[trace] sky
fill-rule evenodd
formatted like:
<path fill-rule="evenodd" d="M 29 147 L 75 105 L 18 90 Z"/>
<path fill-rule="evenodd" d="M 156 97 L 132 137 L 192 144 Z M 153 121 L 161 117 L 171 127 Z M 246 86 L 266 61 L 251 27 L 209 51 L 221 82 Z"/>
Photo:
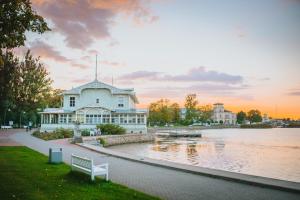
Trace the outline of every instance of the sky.
<path fill-rule="evenodd" d="M 64 1 L 54 0 L 32 0 L 34 10 L 45 18 L 52 31 L 41 35 L 33 33 L 27 33 L 26 47 L 31 49 L 34 55 L 39 56 L 50 73 L 54 88 L 69 89 L 94 80 L 95 76 L 95 58 L 98 54 L 98 79 L 104 82 L 120 88 L 134 88 L 140 103 L 136 106 L 144 109 L 150 103 L 162 98 L 166 98 L 183 105 L 186 94 L 195 93 L 201 105 L 221 102 L 225 104 L 225 108 L 237 112 L 241 110 L 247 111 L 254 108 L 273 117 L 288 117 L 300 119 L 300 0 L 254 0 L 250 1 L 242 0 L 140 0 L 68 0 Z"/>

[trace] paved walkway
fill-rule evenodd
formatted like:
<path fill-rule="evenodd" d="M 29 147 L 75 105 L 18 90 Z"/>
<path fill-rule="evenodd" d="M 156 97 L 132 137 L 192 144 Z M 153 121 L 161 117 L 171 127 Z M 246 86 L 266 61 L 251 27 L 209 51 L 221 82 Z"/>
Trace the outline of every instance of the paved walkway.
<path fill-rule="evenodd" d="M 10 140 L 10 136 L 14 134 L 19 132 L 23 132 L 25 130 L 19 129 L 1 129 L 0 132 L 0 146 L 19 146 L 23 144 L 18 143 L 11 139 Z"/>
<path fill-rule="evenodd" d="M 198 199 L 235 200 L 233 199 L 244 200 L 267 200 L 265 199 L 276 200 L 286 199 L 293 200 L 300 199 L 300 194 L 264 188 L 218 179 L 208 177 L 170 169 L 154 166 L 144 164 L 109 156 L 94 152 L 78 146 L 69 144 L 66 140 L 48 141 L 47 142 L 36 138 L 27 133 L 17 133 L 9 136 L 11 139 L 47 155 L 49 147 L 62 147 L 64 160 L 66 163 L 70 163 L 70 154 L 72 153 L 93 158 L 96 164 L 99 164 L 103 162 L 109 162 L 110 178 L 113 182 L 119 183 L 146 193 L 166 199 L 184 199 L 188 200 Z"/>

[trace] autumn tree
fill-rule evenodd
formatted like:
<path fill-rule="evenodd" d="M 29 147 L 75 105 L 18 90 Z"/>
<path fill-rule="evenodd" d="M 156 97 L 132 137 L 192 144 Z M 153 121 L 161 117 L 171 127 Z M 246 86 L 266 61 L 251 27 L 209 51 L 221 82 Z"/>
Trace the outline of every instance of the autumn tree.
<path fill-rule="evenodd" d="M 178 103 L 174 103 L 170 105 L 170 107 L 172 114 L 172 122 L 177 123 L 180 121 L 180 108 Z"/>
<path fill-rule="evenodd" d="M 248 111 L 247 115 L 247 119 L 252 123 L 261 122 L 262 120 L 261 112 L 258 110 L 253 109 L 253 110 Z"/>
<path fill-rule="evenodd" d="M 209 121 L 211 118 L 213 113 L 213 109 L 211 105 L 205 105 L 203 106 L 199 106 L 197 110 L 200 112 L 198 112 L 199 118 L 200 121 L 205 123 Z"/>
<path fill-rule="evenodd" d="M 175 103 L 171 103 L 170 100 L 166 99 L 161 99 L 157 101 L 150 104 L 149 109 L 149 113 L 148 122 L 149 120 L 150 124 L 163 125 L 170 123 L 175 123 L 179 122 L 180 118 L 180 111 L 179 104 Z"/>
<path fill-rule="evenodd" d="M 185 99 L 185 105 L 184 103 L 186 110 L 186 115 L 185 119 L 191 122 L 197 117 L 197 108 L 196 110 L 198 103 L 198 102 L 196 94 L 188 94 Z"/>

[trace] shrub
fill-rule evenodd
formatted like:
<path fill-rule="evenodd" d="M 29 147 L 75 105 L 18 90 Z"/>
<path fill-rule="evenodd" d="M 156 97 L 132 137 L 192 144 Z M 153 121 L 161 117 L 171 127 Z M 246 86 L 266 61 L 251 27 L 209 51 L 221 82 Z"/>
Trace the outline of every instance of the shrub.
<path fill-rule="evenodd" d="M 241 128 L 272 128 L 272 125 L 268 124 L 244 124 L 239 127 Z"/>
<path fill-rule="evenodd" d="M 101 143 L 104 147 L 106 143 L 104 139 L 103 138 L 99 138 L 100 145 Z"/>
<path fill-rule="evenodd" d="M 300 124 L 298 123 L 291 123 L 286 126 L 284 127 L 291 128 L 300 128 Z"/>
<path fill-rule="evenodd" d="M 124 134 L 126 133 L 126 129 L 118 125 L 112 124 L 100 124 L 102 125 L 97 125 L 97 128 L 100 128 L 102 134 L 105 135 L 115 135 Z"/>
<path fill-rule="evenodd" d="M 82 130 L 81 131 L 81 135 L 84 136 L 90 136 L 90 131 L 88 129 L 84 129 Z"/>
<path fill-rule="evenodd" d="M 67 138 L 73 137 L 73 131 L 69 129 L 67 129 L 59 128 L 52 132 L 45 132 L 35 131 L 31 134 L 34 136 L 44 140 L 51 140 Z"/>

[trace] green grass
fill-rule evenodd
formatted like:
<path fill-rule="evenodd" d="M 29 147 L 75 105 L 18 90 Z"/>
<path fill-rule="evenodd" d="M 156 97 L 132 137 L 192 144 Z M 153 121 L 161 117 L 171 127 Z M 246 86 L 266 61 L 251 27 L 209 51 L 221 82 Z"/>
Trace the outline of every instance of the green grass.
<path fill-rule="evenodd" d="M 71 172 L 70 166 L 63 164 L 49 164 L 47 157 L 26 147 L 0 147 L 0 200 L 10 199 L 31 200 L 56 199 L 74 199 L 78 200 L 93 199 L 129 199 L 158 199 L 118 184 L 113 183 L 109 181 L 107 182 L 102 179 L 98 179 L 94 182 L 90 181 L 90 176 L 81 173 Z"/>

